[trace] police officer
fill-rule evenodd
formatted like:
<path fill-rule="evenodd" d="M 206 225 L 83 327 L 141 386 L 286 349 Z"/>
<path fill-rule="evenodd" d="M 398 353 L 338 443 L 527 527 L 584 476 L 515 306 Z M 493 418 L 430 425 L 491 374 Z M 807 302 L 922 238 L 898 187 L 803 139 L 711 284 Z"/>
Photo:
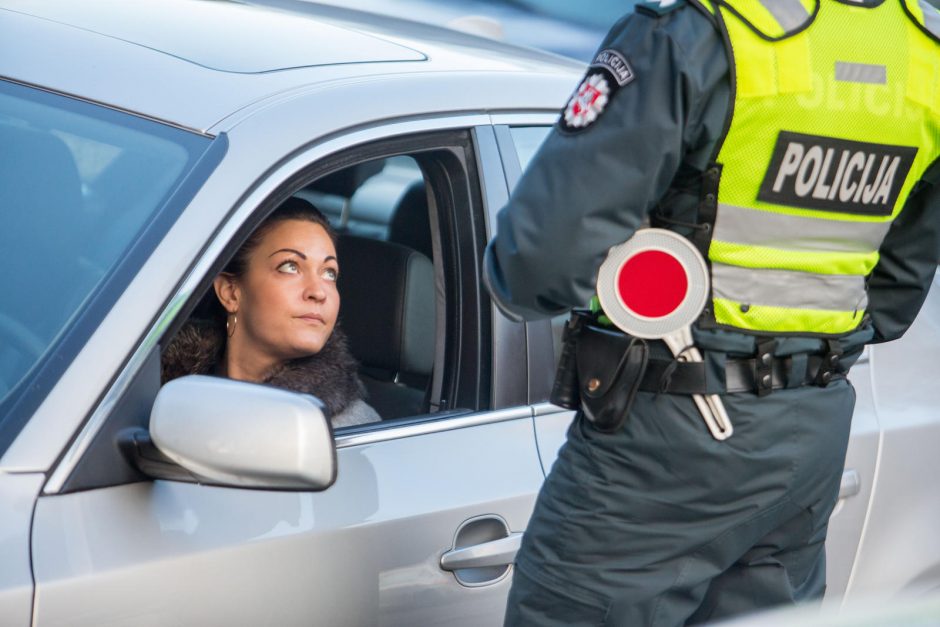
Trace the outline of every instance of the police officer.
<path fill-rule="evenodd" d="M 649 362 L 628 416 L 610 434 L 579 414 L 539 497 L 519 554 L 506 614 L 507 625 L 677 625 L 712 620 L 763 607 L 820 598 L 825 588 L 824 544 L 829 516 L 837 499 L 855 397 L 845 374 L 866 343 L 892 340 L 904 334 L 924 301 L 940 257 L 940 14 L 923 0 L 663 0 L 644 3 L 613 27 L 498 219 L 497 234 L 485 252 L 485 281 L 498 306 L 515 320 L 556 316 L 591 300 L 599 267 L 609 249 L 645 226 L 670 229 L 690 239 L 708 261 L 712 291 L 692 333 L 706 365 L 696 372 L 679 369 L 660 342 L 649 342 Z M 719 392 L 735 431 L 721 442 L 708 432 L 689 394 Z"/>

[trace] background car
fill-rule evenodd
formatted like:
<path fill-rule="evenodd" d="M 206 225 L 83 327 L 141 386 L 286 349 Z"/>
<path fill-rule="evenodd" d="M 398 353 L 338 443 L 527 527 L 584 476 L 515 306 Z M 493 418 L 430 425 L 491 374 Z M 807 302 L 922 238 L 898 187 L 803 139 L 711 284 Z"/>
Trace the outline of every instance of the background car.
<path fill-rule="evenodd" d="M 593 0 L 589 2 L 576 2 L 569 0 L 397 0 L 390 2 L 383 0 L 311 0 L 321 4 L 367 11 L 389 16 L 438 25 L 524 46 L 542 49 L 586 62 L 591 60 L 604 36 L 619 18 L 631 13 L 640 0 Z M 294 3 L 298 0 L 256 0 L 274 6 Z M 923 0 L 931 5 L 940 8 L 940 0 Z"/>
<path fill-rule="evenodd" d="M 191 624 L 500 625 L 515 554 L 540 486 L 573 415 L 547 403 L 555 358 L 552 321 L 512 323 L 493 307 L 480 280 L 481 254 L 510 191 L 583 73 L 581 63 L 435 27 L 299 2 L 274 10 L 231 2 L 144 0 L 135 3 L 3 0 L 0 4 L 0 439 L 0 619 L 3 625 Z M 342 320 L 381 423 L 332 431 L 309 397 L 218 378 L 192 378 L 160 387 L 161 350 L 198 307 L 213 278 L 256 225 L 284 199 L 296 195 L 312 200 L 331 216 L 340 234 Z M 859 399 L 841 501 L 830 526 L 829 590 L 834 603 L 870 592 L 937 588 L 940 581 L 940 542 L 934 529 L 940 507 L 933 484 L 940 462 L 932 449 L 938 435 L 940 388 L 922 382 L 940 345 L 940 291 L 934 289 L 922 315 L 904 340 L 876 348 L 852 371 Z"/>
<path fill-rule="evenodd" d="M 541 49 L 586 62 L 590 61 L 608 30 L 619 18 L 631 12 L 639 0 L 593 0 L 589 2 L 572 2 L 568 0 L 396 0 L 392 2 L 380 0 L 314 0 L 317 4 L 370 12 L 387 16 L 436 25 L 511 43 L 517 45 Z M 289 7 L 298 0 L 256 0 L 261 4 Z"/>

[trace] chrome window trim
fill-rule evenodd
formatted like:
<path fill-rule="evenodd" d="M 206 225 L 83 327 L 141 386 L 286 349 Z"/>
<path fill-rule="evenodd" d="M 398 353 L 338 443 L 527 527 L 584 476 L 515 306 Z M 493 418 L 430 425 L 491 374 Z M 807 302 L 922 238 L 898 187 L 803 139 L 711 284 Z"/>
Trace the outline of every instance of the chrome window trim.
<path fill-rule="evenodd" d="M 424 117 L 396 122 L 379 122 L 346 134 L 330 136 L 326 141 L 317 141 L 296 153 L 273 171 L 268 173 L 228 216 L 218 230 L 214 238 L 204 250 L 130 358 L 97 405 L 50 475 L 42 491 L 44 495 L 58 494 L 118 402 L 127 390 L 165 329 L 171 323 L 216 259 L 241 226 L 261 203 L 293 174 L 305 167 L 332 154 L 373 141 L 426 132 L 471 128 L 491 125 L 491 117 L 485 114 L 471 113 Z M 46 400 L 33 416 L 34 420 L 43 412 Z"/>
<path fill-rule="evenodd" d="M 501 125 L 516 126 L 551 126 L 555 124 L 559 117 L 559 113 L 561 106 L 565 103 L 559 103 L 559 111 L 546 112 L 508 113 L 502 113 L 494 112 L 491 116 L 492 124 L 495 126 Z"/>
<path fill-rule="evenodd" d="M 566 409 L 554 404 L 547 402 L 543 402 L 532 405 L 533 414 L 536 418 L 540 416 L 550 415 L 560 413 L 570 412 L 570 409 Z"/>
<path fill-rule="evenodd" d="M 63 91 L 59 91 L 51 88 L 3 75 L 0 75 L 0 80 L 57 96 L 65 97 L 70 99 L 87 103 L 103 108 L 140 118 L 213 139 L 218 135 L 213 133 L 188 126 L 165 119 L 124 108 L 94 99 Z"/>
<path fill-rule="evenodd" d="M 359 433 L 341 434 L 335 437 L 336 448 L 339 449 L 368 444 L 373 444 L 393 440 L 424 435 L 521 419 L 530 419 L 532 415 L 532 409 L 529 405 L 483 412 L 453 417 L 442 417 L 415 424 L 408 424 L 396 427 L 383 427 L 377 426 L 371 430 Z"/>

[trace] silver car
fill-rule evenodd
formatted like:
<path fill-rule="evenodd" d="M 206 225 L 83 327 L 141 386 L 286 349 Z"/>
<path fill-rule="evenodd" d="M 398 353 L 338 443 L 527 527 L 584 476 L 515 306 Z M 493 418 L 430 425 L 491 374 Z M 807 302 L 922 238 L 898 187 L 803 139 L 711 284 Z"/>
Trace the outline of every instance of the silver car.
<path fill-rule="evenodd" d="M 480 257 L 501 206 L 584 69 L 573 62 L 427 26 L 302 4 L 293 12 L 222 1 L 144 0 L 135 3 L 2 0 L 0 15 L 0 625 L 499 625 L 522 532 L 573 415 L 547 403 L 555 357 L 555 323 L 513 323 L 496 312 L 480 282 Z M 332 431 L 315 398 L 212 377 L 187 377 L 160 387 L 160 350 L 199 308 L 213 277 L 266 214 L 290 195 L 309 199 L 331 216 L 340 234 L 342 320 L 381 423 Z M 830 527 L 829 598 L 836 603 L 875 591 L 925 590 L 940 585 L 939 476 L 940 394 L 929 365 L 940 350 L 940 290 L 936 290 L 905 340 L 876 348 L 852 372 L 860 397 L 841 500 Z"/>

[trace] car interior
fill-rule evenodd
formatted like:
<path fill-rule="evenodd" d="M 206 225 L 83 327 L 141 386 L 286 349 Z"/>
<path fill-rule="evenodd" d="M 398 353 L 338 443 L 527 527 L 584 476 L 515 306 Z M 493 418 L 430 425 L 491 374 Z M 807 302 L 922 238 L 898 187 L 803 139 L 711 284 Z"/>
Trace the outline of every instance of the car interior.
<path fill-rule="evenodd" d="M 384 420 L 429 412 L 429 394 L 435 342 L 435 298 L 433 257 L 427 193 L 419 165 L 409 156 L 396 156 L 351 166 L 315 181 L 295 194 L 311 202 L 327 215 L 338 232 L 338 254 L 341 270 L 338 286 L 341 298 L 340 322 L 349 339 L 351 349 L 360 364 L 360 377 L 366 388 L 368 401 Z"/>

